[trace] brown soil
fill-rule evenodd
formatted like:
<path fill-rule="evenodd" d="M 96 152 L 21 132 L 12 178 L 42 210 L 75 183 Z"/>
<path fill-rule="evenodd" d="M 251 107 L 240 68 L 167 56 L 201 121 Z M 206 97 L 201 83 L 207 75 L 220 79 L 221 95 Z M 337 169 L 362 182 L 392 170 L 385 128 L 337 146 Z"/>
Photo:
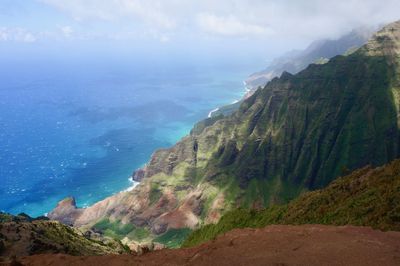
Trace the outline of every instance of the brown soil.
<path fill-rule="evenodd" d="M 131 265 L 263 265 L 400 265 L 400 232 L 383 232 L 364 227 L 345 226 L 341 227 L 317 225 L 306 225 L 302 226 L 271 226 L 261 229 L 238 229 L 231 231 L 211 242 L 190 249 L 165 250 L 157 251 L 140 256 L 130 255 L 114 255 L 83 257 L 76 257 L 64 255 L 38 255 L 24 258 L 20 260 L 24 265 L 92 265 L 96 266 Z"/>

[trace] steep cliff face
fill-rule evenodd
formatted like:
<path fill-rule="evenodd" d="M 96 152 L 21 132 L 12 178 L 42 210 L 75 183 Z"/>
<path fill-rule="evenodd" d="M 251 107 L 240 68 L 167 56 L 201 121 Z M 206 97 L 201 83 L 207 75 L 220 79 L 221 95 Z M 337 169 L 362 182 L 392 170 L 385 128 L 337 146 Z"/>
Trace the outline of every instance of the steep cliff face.
<path fill-rule="evenodd" d="M 398 117 L 398 85 L 399 23 L 395 23 L 382 30 L 366 45 L 352 55 L 335 57 L 326 65 L 312 65 L 295 76 L 285 72 L 280 79 L 275 79 L 243 103 L 238 111 L 231 116 L 213 121 L 213 124 L 201 130 L 193 130 L 191 135 L 180 142 L 173 148 L 156 152 L 147 166 L 147 177 L 162 175 L 170 176 L 182 175 L 196 184 L 206 182 L 212 183 L 220 188 L 232 182 L 249 193 L 253 200 L 258 200 L 265 205 L 296 196 L 301 190 L 323 187 L 347 169 L 351 170 L 367 164 L 379 165 L 396 158 L 399 152 Z M 245 203 L 246 193 L 242 197 L 238 197 L 240 203 Z"/>
<path fill-rule="evenodd" d="M 324 187 L 334 179 L 347 171 L 367 165 L 381 165 L 399 156 L 399 86 L 400 21 L 386 27 L 375 35 L 367 44 L 351 55 L 335 57 L 324 65 L 312 65 L 296 75 L 285 73 L 244 101 L 239 110 L 230 116 L 211 118 L 198 124 L 189 135 L 170 148 L 156 151 L 145 168 L 141 170 L 142 182 L 133 191 L 120 193 L 83 210 L 71 208 L 66 212 L 55 209 L 48 217 L 60 220 L 67 218 L 76 226 L 91 227 L 105 217 L 123 224 L 131 223 L 148 231 L 150 235 L 158 235 L 172 229 L 187 227 L 194 228 L 201 223 L 217 222 L 222 213 L 233 207 L 262 207 L 277 203 L 285 203 L 303 191 Z"/>

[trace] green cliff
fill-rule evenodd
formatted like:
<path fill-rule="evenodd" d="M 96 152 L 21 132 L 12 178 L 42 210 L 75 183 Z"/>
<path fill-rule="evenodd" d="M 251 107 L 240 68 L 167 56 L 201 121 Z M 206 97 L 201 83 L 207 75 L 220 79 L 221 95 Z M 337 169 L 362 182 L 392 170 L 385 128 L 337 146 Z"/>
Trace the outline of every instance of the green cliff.
<path fill-rule="evenodd" d="M 133 224 L 132 231 L 142 227 L 146 232 L 146 240 L 184 228 L 197 228 L 204 224 L 217 222 L 223 213 L 235 208 L 242 207 L 264 208 L 276 204 L 284 204 L 306 191 L 325 187 L 333 180 L 344 173 L 368 165 L 379 166 L 399 157 L 399 86 L 400 22 L 396 22 L 377 32 L 367 44 L 349 55 L 333 57 L 327 64 L 312 65 L 294 76 L 286 72 L 279 78 L 274 79 L 243 102 L 238 111 L 227 117 L 215 117 L 199 123 L 190 134 L 170 148 L 156 151 L 147 165 L 141 170 L 142 182 L 132 191 L 119 193 L 85 209 L 79 209 L 69 204 L 61 204 L 48 216 L 53 219 L 65 220 L 77 227 L 90 228 L 107 218 L 110 224 L 117 223 L 122 225 Z M 140 241 L 129 232 L 122 242 Z"/>
<path fill-rule="evenodd" d="M 184 182 L 193 186 L 209 183 L 220 191 L 224 191 L 229 203 L 235 206 L 247 206 L 255 204 L 263 206 L 285 202 L 297 196 L 302 191 L 324 187 L 343 172 L 367 165 L 381 165 L 394 159 L 399 155 L 398 102 L 397 95 L 399 91 L 398 74 L 399 22 L 383 29 L 368 44 L 349 56 L 337 56 L 325 65 L 311 65 L 305 70 L 296 75 L 284 73 L 281 78 L 272 80 L 266 87 L 258 91 L 243 103 L 238 111 L 229 117 L 211 120 L 206 126 L 194 129 L 191 134 L 171 149 L 157 151 L 146 168 L 146 177 L 156 180 L 161 176 L 166 180 L 180 179 Z"/>

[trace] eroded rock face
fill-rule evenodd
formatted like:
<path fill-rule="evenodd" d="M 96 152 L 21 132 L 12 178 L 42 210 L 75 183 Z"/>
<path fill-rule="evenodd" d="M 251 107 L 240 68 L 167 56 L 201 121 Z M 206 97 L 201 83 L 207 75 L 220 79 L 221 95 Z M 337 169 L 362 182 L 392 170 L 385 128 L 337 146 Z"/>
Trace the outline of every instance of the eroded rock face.
<path fill-rule="evenodd" d="M 57 220 L 67 225 L 74 225 L 75 222 L 77 218 L 81 215 L 82 212 L 83 211 L 77 208 L 75 199 L 72 197 L 63 200 L 59 202 L 54 210 L 48 214 L 49 219 Z"/>
<path fill-rule="evenodd" d="M 138 188 L 130 192 L 122 192 L 115 195 L 84 209 L 77 209 L 72 207 L 71 199 L 67 199 L 59 203 L 57 207 L 49 214 L 50 218 L 55 220 L 71 222 L 75 227 L 81 227 L 89 225 L 96 221 L 106 217 L 111 219 L 120 221 L 125 224 L 133 224 L 139 227 L 147 227 L 155 234 L 161 234 L 170 229 L 177 228 L 195 228 L 199 223 L 204 201 L 201 190 L 190 192 L 181 200 L 177 199 L 174 191 L 165 189 L 154 203 L 151 202 L 151 181 L 146 179 Z"/>
<path fill-rule="evenodd" d="M 144 168 L 140 168 L 135 171 L 132 176 L 132 179 L 137 182 L 141 182 L 145 176 L 145 166 Z"/>

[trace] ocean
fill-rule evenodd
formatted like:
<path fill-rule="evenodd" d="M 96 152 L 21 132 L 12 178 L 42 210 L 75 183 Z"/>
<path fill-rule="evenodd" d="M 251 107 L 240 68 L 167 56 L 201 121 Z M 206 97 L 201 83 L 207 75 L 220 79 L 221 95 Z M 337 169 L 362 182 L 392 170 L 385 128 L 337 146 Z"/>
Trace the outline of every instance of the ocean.
<path fill-rule="evenodd" d="M 189 132 L 195 122 L 207 117 L 210 111 L 221 105 L 228 104 L 240 98 L 245 92 L 243 81 L 257 66 L 235 64 L 231 66 L 226 64 L 200 66 L 188 63 L 153 62 L 147 64 L 126 59 L 105 61 L 97 60 L 81 62 L 60 61 L 48 62 L 28 62 L 2 65 L 0 71 L 0 211 L 16 214 L 23 212 L 33 216 L 43 215 L 56 206 L 57 202 L 68 196 L 74 196 L 79 207 L 85 207 L 133 185 L 130 177 L 133 171 L 145 164 L 156 149 L 170 146 Z"/>

